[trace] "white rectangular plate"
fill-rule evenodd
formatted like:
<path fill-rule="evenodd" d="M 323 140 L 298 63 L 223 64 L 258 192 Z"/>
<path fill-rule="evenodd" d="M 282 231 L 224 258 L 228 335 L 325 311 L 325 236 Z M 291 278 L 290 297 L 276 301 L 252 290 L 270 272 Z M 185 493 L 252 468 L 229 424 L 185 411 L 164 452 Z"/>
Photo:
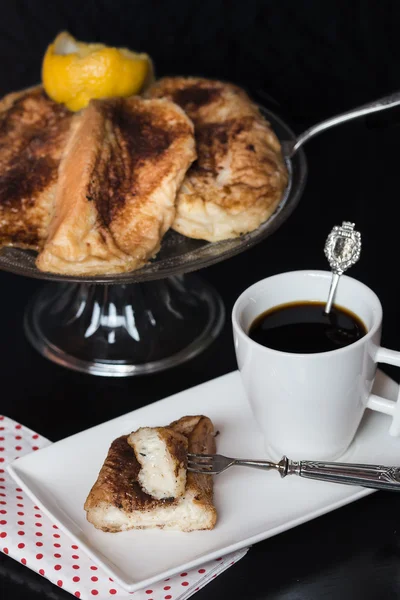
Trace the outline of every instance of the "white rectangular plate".
<path fill-rule="evenodd" d="M 219 517 L 215 530 L 187 533 L 156 530 L 107 533 L 97 530 L 87 521 L 83 505 L 107 454 L 111 441 L 142 426 L 165 425 L 185 415 L 204 414 L 210 417 L 220 434 L 217 438 L 218 452 L 231 456 L 250 458 L 265 458 L 262 439 L 252 415 L 242 387 L 239 373 L 236 371 L 72 436 L 19 459 L 9 466 L 10 474 L 51 519 L 86 551 L 88 555 L 125 589 L 132 592 L 159 580 L 270 537 L 370 494 L 372 490 L 349 486 L 307 480 L 292 476 L 282 480 L 276 472 L 265 472 L 253 469 L 234 467 L 215 478 L 215 502 Z M 388 435 L 390 421 L 386 416 L 367 410 L 355 441 L 341 460 L 348 462 L 398 464 L 400 440 Z M 398 385 L 378 371 L 374 392 L 392 399 L 397 397 Z"/>

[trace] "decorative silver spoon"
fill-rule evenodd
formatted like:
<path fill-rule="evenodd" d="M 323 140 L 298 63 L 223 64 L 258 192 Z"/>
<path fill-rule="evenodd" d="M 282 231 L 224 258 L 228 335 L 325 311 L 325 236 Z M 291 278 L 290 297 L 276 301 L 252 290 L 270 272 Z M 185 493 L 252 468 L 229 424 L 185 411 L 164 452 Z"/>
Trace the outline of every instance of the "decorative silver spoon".
<path fill-rule="evenodd" d="M 341 226 L 335 226 L 327 238 L 325 245 L 324 251 L 332 271 L 332 278 L 328 298 L 325 308 L 326 315 L 330 312 L 340 277 L 343 273 L 357 262 L 360 256 L 361 248 L 361 236 L 360 232 L 354 230 L 354 223 L 344 221 Z"/>

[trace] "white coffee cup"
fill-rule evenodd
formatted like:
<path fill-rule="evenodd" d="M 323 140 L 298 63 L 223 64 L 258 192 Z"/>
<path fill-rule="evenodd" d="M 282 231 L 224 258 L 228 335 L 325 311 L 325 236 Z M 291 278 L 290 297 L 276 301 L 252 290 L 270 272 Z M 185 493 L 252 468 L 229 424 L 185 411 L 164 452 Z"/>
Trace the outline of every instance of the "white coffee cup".
<path fill-rule="evenodd" d="M 288 272 L 269 277 L 249 287 L 237 299 L 232 312 L 233 335 L 238 366 L 250 405 L 265 438 L 266 452 L 276 460 L 284 454 L 295 460 L 308 459 L 319 460 L 339 458 L 352 442 L 366 407 L 393 416 L 389 433 L 394 436 L 400 435 L 400 403 L 371 394 L 378 362 L 400 366 L 400 353 L 381 347 L 382 306 L 376 294 L 364 284 L 348 276 L 341 276 L 334 303 L 355 313 L 366 326 L 367 334 L 352 344 L 332 351 L 310 354 L 299 354 L 279 351 L 262 346 L 248 337 L 249 329 L 255 318 L 271 308 L 290 302 L 303 301 L 327 301 L 331 278 L 329 271 L 309 271 Z"/>

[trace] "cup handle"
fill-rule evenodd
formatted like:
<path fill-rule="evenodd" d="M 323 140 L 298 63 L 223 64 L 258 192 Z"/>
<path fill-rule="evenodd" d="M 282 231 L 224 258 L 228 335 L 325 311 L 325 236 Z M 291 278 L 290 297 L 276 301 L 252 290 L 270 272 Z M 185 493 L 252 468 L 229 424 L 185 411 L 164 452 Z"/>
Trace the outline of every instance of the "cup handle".
<path fill-rule="evenodd" d="M 367 403 L 367 407 L 373 410 L 392 416 L 392 422 L 388 433 L 393 437 L 400 436 L 400 385 L 397 400 L 396 402 L 371 393 Z M 383 363 L 400 367 L 400 352 L 382 347 L 380 347 L 377 351 L 375 359 L 377 363 Z"/>

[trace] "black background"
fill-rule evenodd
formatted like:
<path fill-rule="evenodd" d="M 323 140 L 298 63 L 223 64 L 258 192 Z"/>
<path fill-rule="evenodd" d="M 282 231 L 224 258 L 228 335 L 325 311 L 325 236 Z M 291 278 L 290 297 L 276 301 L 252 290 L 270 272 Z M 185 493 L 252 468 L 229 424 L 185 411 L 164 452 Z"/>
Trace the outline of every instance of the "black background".
<path fill-rule="evenodd" d="M 51 2 L 33 1 L 0 2 L 0 90 L 2 94 L 39 82 L 42 56 L 47 45 L 61 29 L 67 29 L 80 40 L 103 42 L 148 52 L 153 58 L 158 76 L 169 74 L 201 75 L 230 80 L 246 87 L 251 93 L 284 118 L 298 133 L 318 120 L 400 89 L 400 5 L 394 1 L 235 1 L 83 1 Z M 0 276 L 0 411 L 55 440 L 235 369 L 229 314 L 236 296 L 248 285 L 270 274 L 294 269 L 327 267 L 322 248 L 328 231 L 343 220 L 354 220 L 363 237 L 362 257 L 351 273 L 378 292 L 384 308 L 383 345 L 400 348 L 399 295 L 398 291 L 399 111 L 394 109 L 377 117 L 355 121 L 323 134 L 305 146 L 310 175 L 300 206 L 278 232 L 250 251 L 203 271 L 202 276 L 216 286 L 224 299 L 228 317 L 223 333 L 207 351 L 188 364 L 154 376 L 117 380 L 97 378 L 70 372 L 48 362 L 29 347 L 22 330 L 22 317 L 28 299 L 41 283 L 1 272 Z M 196 595 L 200 600 L 224 597 L 289 600 L 384 599 L 400 597 L 399 497 L 394 493 L 379 493 L 254 546 L 245 558 Z M 69 598 L 65 593 L 1 553 L 0 558 L 0 592 L 3 599 Z M 395 368 L 383 367 L 387 373 L 398 379 Z"/>

